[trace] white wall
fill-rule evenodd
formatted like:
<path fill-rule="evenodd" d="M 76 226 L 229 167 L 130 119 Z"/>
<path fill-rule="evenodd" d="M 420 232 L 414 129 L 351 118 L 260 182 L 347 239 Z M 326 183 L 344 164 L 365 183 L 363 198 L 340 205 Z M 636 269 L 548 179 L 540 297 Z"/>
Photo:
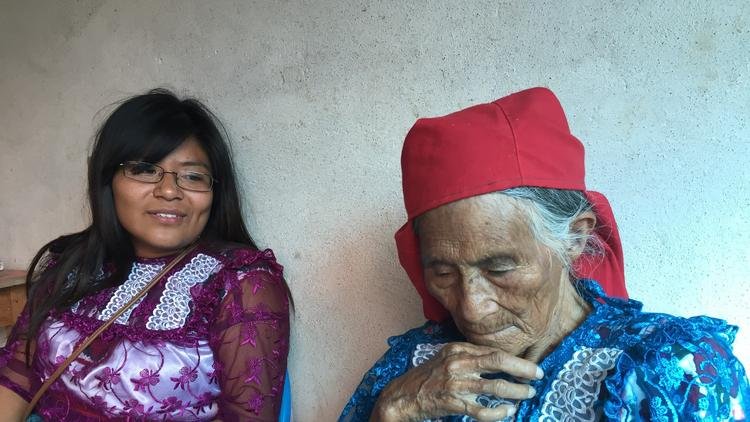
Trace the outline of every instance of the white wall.
<path fill-rule="evenodd" d="M 750 258 L 750 126 L 750 3 L 743 1 L 690 2 L 680 1 L 621 2 L 603 7 L 602 2 L 422 1 L 35 1 L 0 0 L 0 255 L 14 267 L 24 266 L 44 241 L 85 226 L 84 169 L 91 136 L 106 104 L 157 85 L 200 96 L 224 119 L 233 137 L 251 230 L 261 244 L 274 248 L 285 267 L 298 305 L 291 358 L 296 416 L 300 422 L 334 420 L 366 368 L 385 350 L 385 338 L 421 323 L 418 300 L 396 260 L 392 234 L 405 220 L 401 201 L 399 160 L 402 138 L 417 117 L 439 115 L 534 85 L 547 85 L 559 94 L 574 131 L 587 147 L 588 187 L 607 193 L 615 209 L 624 243 L 628 284 L 632 296 L 646 301 L 647 309 L 687 315 L 704 313 L 725 318 L 742 327 L 735 351 L 750 364 L 750 295 L 747 287 Z"/>

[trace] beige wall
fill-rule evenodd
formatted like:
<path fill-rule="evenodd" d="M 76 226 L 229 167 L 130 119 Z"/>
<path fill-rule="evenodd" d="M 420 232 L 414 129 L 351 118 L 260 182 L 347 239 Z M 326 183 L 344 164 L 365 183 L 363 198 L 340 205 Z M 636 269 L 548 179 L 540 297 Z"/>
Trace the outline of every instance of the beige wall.
<path fill-rule="evenodd" d="M 743 328 L 736 348 L 745 361 L 750 363 L 748 269 L 750 258 L 750 126 L 750 6 L 746 1 L 698 2 L 620 2 L 615 6 L 602 6 L 603 2 L 421 1 L 0 1 L 0 257 L 13 266 L 24 266 L 43 241 L 85 226 L 84 169 L 91 136 L 106 104 L 154 86 L 165 86 L 203 98 L 227 124 L 233 138 L 250 226 L 260 244 L 274 248 L 285 267 L 297 304 L 291 365 L 297 421 L 333 421 L 364 371 L 385 349 L 385 338 L 421 323 L 419 303 L 397 263 L 391 234 L 403 223 L 398 156 L 403 136 L 418 116 L 439 115 L 533 85 L 547 85 L 559 94 L 575 132 L 588 148 L 588 186 L 608 194 L 618 217 L 624 241 L 629 289 L 651 309 L 686 315 L 704 313 L 727 318 Z"/>

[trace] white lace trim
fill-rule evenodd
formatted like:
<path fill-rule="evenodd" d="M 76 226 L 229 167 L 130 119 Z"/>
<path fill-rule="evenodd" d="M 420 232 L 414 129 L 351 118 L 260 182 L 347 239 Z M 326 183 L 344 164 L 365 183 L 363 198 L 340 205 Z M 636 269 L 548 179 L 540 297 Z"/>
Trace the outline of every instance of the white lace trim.
<path fill-rule="evenodd" d="M 109 320 L 116 311 L 117 311 L 136 295 L 139 291 L 145 287 L 152 278 L 163 268 L 165 264 L 149 264 L 135 263 L 126 281 L 118 287 L 106 306 L 99 314 L 97 318 L 103 321 Z M 141 303 L 141 299 L 122 314 L 115 322 L 121 324 L 127 324 L 132 311 Z M 74 312 L 76 311 L 78 306 L 76 304 Z"/>
<path fill-rule="evenodd" d="M 159 302 L 146 324 L 146 328 L 152 330 L 168 330 L 182 327 L 190 311 L 189 304 L 192 298 L 190 288 L 199 283 L 206 281 L 216 268 L 220 261 L 210 256 L 203 254 L 198 254 L 186 265 L 179 271 L 175 273 L 167 280 L 164 291 Z"/>
<path fill-rule="evenodd" d="M 412 365 L 415 367 L 419 366 L 432 359 L 447 343 L 433 344 L 425 343 L 423 344 L 417 344 L 412 357 Z"/>
<path fill-rule="evenodd" d="M 549 391 L 544 398 L 540 413 L 539 421 L 593 421 L 597 418 L 592 406 L 599 396 L 601 384 L 607 376 L 607 372 L 615 366 L 622 350 L 611 348 L 602 348 L 594 349 L 585 347 L 573 354 L 572 358 L 564 366 L 552 383 Z"/>

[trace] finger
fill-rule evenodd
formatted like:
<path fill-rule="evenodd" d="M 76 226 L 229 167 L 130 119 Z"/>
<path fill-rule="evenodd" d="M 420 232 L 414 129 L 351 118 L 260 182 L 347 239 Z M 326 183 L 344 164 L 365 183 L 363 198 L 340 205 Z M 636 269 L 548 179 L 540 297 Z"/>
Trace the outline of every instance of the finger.
<path fill-rule="evenodd" d="M 491 395 L 499 398 L 523 400 L 531 398 L 536 395 L 536 390 L 530 385 L 519 383 L 515 383 L 502 379 L 495 380 L 483 380 L 478 382 L 481 384 L 481 392 L 487 395 Z"/>
<path fill-rule="evenodd" d="M 468 355 L 483 358 L 478 361 L 478 367 L 486 372 L 504 372 L 520 378 L 531 379 L 541 379 L 544 375 L 543 371 L 533 362 L 514 356 L 500 349 L 487 346 L 476 345 L 469 343 L 461 342 L 447 343 L 440 352 L 444 357 L 462 355 Z"/>
<path fill-rule="evenodd" d="M 482 422 L 492 422 L 504 419 L 515 414 L 516 410 L 515 406 L 511 404 L 505 404 L 492 408 L 487 408 L 475 402 L 476 396 L 464 396 L 464 399 L 455 398 L 451 398 L 440 415 L 434 415 L 431 417 L 444 416 L 451 414 L 457 414 L 466 415 Z"/>
<path fill-rule="evenodd" d="M 541 368 L 532 362 L 512 355 L 500 350 L 477 357 L 476 362 L 477 367 L 484 372 L 502 372 L 518 378 L 531 379 L 539 379 L 543 378 L 544 374 Z"/>
<path fill-rule="evenodd" d="M 502 405 L 495 408 L 487 408 L 479 406 L 479 408 L 473 414 L 469 413 L 466 414 L 481 422 L 493 422 L 500 421 L 508 417 L 513 416 L 516 412 L 516 407 L 513 405 Z"/>
<path fill-rule="evenodd" d="M 468 395 L 474 396 L 481 395 L 488 395 L 506 399 L 524 400 L 536 396 L 536 390 L 527 384 L 517 383 L 502 379 L 489 380 L 481 379 L 461 380 L 451 380 L 445 384 L 446 391 L 459 396 Z"/>
<path fill-rule="evenodd" d="M 476 345 L 470 343 L 464 342 L 451 342 L 453 343 L 448 343 L 441 349 L 440 353 L 444 356 L 449 356 L 459 354 L 468 354 L 477 356 L 492 352 L 499 349 L 494 349 L 489 347 Z"/>
<path fill-rule="evenodd" d="M 441 349 L 441 353 L 446 356 L 456 354 L 467 354 L 475 356 L 480 356 L 503 350 L 495 347 L 479 345 L 466 342 L 452 342 L 444 345 L 445 346 Z"/>

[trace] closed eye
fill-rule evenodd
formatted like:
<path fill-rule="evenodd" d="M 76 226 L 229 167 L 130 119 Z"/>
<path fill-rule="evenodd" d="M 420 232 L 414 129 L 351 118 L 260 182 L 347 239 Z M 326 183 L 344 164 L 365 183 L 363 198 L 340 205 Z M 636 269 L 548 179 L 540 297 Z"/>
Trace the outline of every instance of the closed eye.
<path fill-rule="evenodd" d="M 514 269 L 510 267 L 506 267 L 508 268 L 493 268 L 485 269 L 486 274 L 491 277 L 501 277 L 506 275 Z"/>
<path fill-rule="evenodd" d="M 450 276 L 454 274 L 454 269 L 448 266 L 443 265 L 439 265 L 431 268 L 432 272 L 437 276 L 442 277 L 446 277 Z"/>

